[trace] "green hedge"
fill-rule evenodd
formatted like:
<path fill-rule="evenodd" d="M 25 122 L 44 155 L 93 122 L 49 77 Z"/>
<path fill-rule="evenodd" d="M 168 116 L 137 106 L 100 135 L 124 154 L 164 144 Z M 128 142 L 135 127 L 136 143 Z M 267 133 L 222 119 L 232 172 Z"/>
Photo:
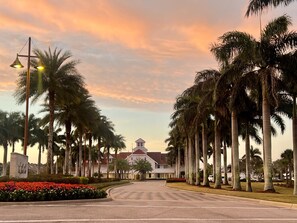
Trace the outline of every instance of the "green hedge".
<path fill-rule="evenodd" d="M 21 182 L 52 182 L 57 183 L 76 184 L 88 184 L 89 182 L 89 178 L 85 177 L 75 177 L 68 175 L 32 175 L 27 178 L 19 179 L 21 178 L 10 178 L 7 176 L 4 177 L 0 177 L 0 182 L 6 182 L 10 181 Z"/>
<path fill-rule="evenodd" d="M 166 183 L 183 182 L 186 182 L 186 179 L 184 178 L 167 178 L 166 181 Z"/>

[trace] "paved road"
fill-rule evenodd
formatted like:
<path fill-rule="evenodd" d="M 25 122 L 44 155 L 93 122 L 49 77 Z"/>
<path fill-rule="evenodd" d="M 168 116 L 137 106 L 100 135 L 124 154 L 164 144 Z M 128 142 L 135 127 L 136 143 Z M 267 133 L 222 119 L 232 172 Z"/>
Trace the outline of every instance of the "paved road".
<path fill-rule="evenodd" d="M 102 202 L 93 200 L 83 201 L 57 202 L 21 203 L 17 204 L 0 204 L 0 223 L 18 223 L 22 222 L 26 223 L 39 222 L 104 222 L 108 223 L 113 222 L 124 222 L 134 223 L 139 222 L 150 223 L 154 222 L 161 223 L 173 223 L 208 222 L 206 223 L 217 222 L 268 222 L 297 222 L 297 209 L 290 209 L 264 205 L 257 202 L 244 199 L 197 193 L 195 192 L 183 191 L 167 188 L 164 181 L 148 181 L 146 182 L 136 182 L 132 184 L 115 188 L 110 191 L 111 201 Z"/>

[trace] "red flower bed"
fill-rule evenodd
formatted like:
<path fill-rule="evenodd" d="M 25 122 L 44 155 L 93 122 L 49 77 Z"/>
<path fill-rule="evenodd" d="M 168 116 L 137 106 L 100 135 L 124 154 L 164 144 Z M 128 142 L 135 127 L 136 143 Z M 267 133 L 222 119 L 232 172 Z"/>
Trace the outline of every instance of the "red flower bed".
<path fill-rule="evenodd" d="M 93 187 L 85 185 L 73 184 L 56 183 L 48 182 L 17 182 L 11 181 L 9 182 L 0 182 L 0 190 L 20 190 L 33 191 L 37 191 L 45 189 L 63 188 L 64 189 L 83 188 L 89 188 L 96 189 Z"/>
<path fill-rule="evenodd" d="M 76 199 L 82 199 L 99 198 L 106 197 L 105 191 L 100 191 L 93 187 L 85 185 L 57 183 L 47 182 L 17 182 L 11 181 L 9 182 L 0 182 L 0 201 L 23 201 L 46 200 L 53 200 Z"/>

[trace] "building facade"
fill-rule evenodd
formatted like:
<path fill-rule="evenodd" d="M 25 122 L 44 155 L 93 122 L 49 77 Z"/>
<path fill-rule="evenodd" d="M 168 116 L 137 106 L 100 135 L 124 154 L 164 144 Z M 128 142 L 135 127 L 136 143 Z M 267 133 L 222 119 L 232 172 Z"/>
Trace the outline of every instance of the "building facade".
<path fill-rule="evenodd" d="M 145 145 L 145 141 L 140 138 L 135 141 L 136 147 L 130 152 L 120 152 L 117 157 L 119 159 L 126 159 L 131 166 L 136 160 L 143 159 L 147 161 L 151 164 L 153 170 L 145 175 L 147 179 L 163 179 L 170 178 L 175 176 L 175 168 L 171 166 L 167 163 L 167 154 L 159 152 L 149 152 Z M 137 179 L 138 172 L 134 171 L 135 170 L 131 170 L 125 174 L 124 173 L 124 178 L 133 179 Z M 107 169 L 107 165 L 103 163 L 101 165 L 101 174 L 106 178 Z M 114 172 L 110 170 L 109 176 L 110 178 L 114 177 Z M 109 158 L 110 164 L 114 158 L 114 156 L 112 153 Z"/>

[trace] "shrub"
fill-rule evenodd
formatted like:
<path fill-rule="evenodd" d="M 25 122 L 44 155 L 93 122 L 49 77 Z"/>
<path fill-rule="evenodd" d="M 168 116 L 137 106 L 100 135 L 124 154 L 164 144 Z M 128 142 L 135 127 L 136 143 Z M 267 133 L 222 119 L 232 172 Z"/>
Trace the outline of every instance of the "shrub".
<path fill-rule="evenodd" d="M 75 184 L 88 184 L 88 178 L 86 177 L 74 177 L 70 175 L 49 175 L 45 174 L 43 175 L 31 175 L 24 179 L 14 178 L 9 178 L 8 176 L 4 177 L 0 177 L 0 182 L 6 182 L 10 181 L 21 182 L 52 182 L 56 183 Z"/>
<path fill-rule="evenodd" d="M 166 181 L 166 183 L 183 182 L 186 182 L 186 179 L 184 178 L 167 178 Z"/>
<path fill-rule="evenodd" d="M 9 181 L 11 182 L 0 183 L 0 201 L 34 201 L 57 200 L 85 199 L 105 198 L 107 195 L 105 191 L 99 190 L 93 187 L 85 185 L 71 184 L 61 184 L 45 182 L 19 182 Z"/>

